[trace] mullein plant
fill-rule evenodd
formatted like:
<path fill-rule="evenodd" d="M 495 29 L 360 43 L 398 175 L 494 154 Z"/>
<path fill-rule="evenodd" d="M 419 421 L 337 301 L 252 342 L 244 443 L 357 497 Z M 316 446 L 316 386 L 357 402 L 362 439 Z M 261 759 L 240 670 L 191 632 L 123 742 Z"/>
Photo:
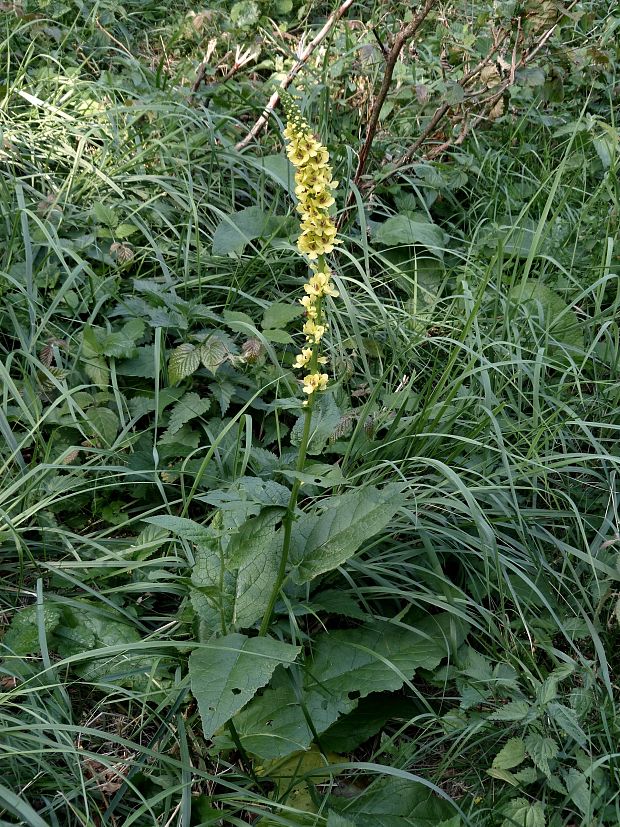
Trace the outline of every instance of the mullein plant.
<path fill-rule="evenodd" d="M 318 394 L 328 388 L 329 376 L 323 369 L 329 360 L 322 353 L 322 341 L 327 328 L 325 297 L 335 298 L 339 295 L 332 282 L 332 272 L 325 257 L 338 245 L 336 225 L 328 210 L 335 202 L 332 192 L 339 184 L 332 179 L 329 152 L 315 137 L 294 101 L 288 97 L 283 99 L 283 106 L 288 120 L 283 134 L 287 141 L 286 153 L 295 170 L 297 209 L 301 217 L 297 249 L 309 262 L 310 275 L 304 286 L 304 296 L 299 300 L 305 311 L 305 321 L 303 328 L 305 343 L 292 366 L 302 372 L 305 415 L 296 468 L 299 476 L 305 464 L 313 411 Z M 287 510 L 283 520 L 283 544 L 278 574 L 261 627 L 261 634 L 266 634 L 277 598 L 285 580 L 294 518 L 302 478 L 298 476 L 294 481 Z"/>

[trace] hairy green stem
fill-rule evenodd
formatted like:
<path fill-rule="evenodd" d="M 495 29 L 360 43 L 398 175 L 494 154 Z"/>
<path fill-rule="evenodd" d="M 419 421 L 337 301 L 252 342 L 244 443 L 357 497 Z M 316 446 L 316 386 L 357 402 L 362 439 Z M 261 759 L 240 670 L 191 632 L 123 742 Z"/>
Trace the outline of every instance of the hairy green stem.
<path fill-rule="evenodd" d="M 294 480 L 286 512 L 283 519 L 284 534 L 281 554 L 277 576 L 259 631 L 259 636 L 265 636 L 268 631 L 275 604 L 285 580 L 289 554 L 293 525 L 299 492 L 301 485 L 301 480 L 298 475 Z M 314 400 L 310 398 L 305 413 L 304 426 L 296 466 L 297 474 L 301 473 L 305 464 L 314 404 Z"/>
<path fill-rule="evenodd" d="M 277 576 L 269 601 L 260 626 L 259 635 L 266 636 L 273 612 L 278 596 L 287 576 L 286 572 L 290 550 L 292 531 L 299 492 L 302 482 L 299 475 L 303 470 L 306 458 L 313 412 L 317 392 L 310 394 L 305 411 L 304 425 L 296 465 L 297 476 L 294 481 L 286 511 L 283 520 L 283 540 L 282 549 Z M 320 342 L 314 342 L 312 349 L 312 356 L 308 365 L 308 369 L 312 374 L 319 370 Z M 322 323 L 322 300 L 320 296 L 317 301 L 317 324 Z M 319 256 L 319 265 L 322 270 L 325 262 L 325 256 Z"/>

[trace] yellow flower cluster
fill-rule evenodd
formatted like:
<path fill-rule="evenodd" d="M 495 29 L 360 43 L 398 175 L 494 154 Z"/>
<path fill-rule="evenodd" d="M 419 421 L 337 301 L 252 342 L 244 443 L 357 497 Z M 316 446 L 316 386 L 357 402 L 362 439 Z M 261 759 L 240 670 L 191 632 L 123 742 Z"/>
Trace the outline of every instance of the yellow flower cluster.
<path fill-rule="evenodd" d="M 328 212 L 330 206 L 335 203 L 332 192 L 338 185 L 338 181 L 333 181 L 329 160 L 329 152 L 313 135 L 308 125 L 299 112 L 291 106 L 287 112 L 288 120 L 284 135 L 288 142 L 287 153 L 289 160 L 296 168 L 295 180 L 296 184 L 295 193 L 299 201 L 297 208 L 301 215 L 301 234 L 297 242 L 299 250 L 311 260 L 332 252 L 336 243 L 337 228 Z"/>
<path fill-rule="evenodd" d="M 329 378 L 327 374 L 319 372 L 319 366 L 326 364 L 327 358 L 319 355 L 319 346 L 326 329 L 323 317 L 323 300 L 325 296 L 338 297 L 331 281 L 331 272 L 323 257 L 332 251 L 338 242 L 336 225 L 329 214 L 329 209 L 335 202 L 331 191 L 339 185 L 332 177 L 328 151 L 314 136 L 298 109 L 294 105 L 285 103 L 288 121 L 283 134 L 288 141 L 287 152 L 289 160 L 296 168 L 295 180 L 296 184 L 295 193 L 299 201 L 297 208 L 301 215 L 301 233 L 297 242 L 298 250 L 310 259 L 312 275 L 304 286 L 305 295 L 300 301 L 306 312 L 306 319 L 303 329 L 308 344 L 295 359 L 294 368 L 311 371 L 303 378 L 303 391 L 309 396 L 326 388 Z"/>

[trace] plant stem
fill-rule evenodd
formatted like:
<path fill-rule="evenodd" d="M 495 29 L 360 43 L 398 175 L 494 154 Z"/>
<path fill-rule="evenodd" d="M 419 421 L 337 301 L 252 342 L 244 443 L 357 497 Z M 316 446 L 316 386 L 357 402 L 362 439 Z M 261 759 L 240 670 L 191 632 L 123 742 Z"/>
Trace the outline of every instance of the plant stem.
<path fill-rule="evenodd" d="M 284 529 L 282 549 L 277 576 L 259 631 L 259 636 L 265 636 L 269 627 L 274 607 L 283 584 L 286 578 L 286 571 L 290 549 L 292 530 L 301 482 L 300 478 L 296 477 L 293 484 L 286 512 L 283 519 L 283 525 Z M 305 417 L 302 435 L 296 466 L 296 473 L 301 473 L 305 464 L 306 456 L 310 433 L 315 394 L 312 394 L 305 411 Z"/>

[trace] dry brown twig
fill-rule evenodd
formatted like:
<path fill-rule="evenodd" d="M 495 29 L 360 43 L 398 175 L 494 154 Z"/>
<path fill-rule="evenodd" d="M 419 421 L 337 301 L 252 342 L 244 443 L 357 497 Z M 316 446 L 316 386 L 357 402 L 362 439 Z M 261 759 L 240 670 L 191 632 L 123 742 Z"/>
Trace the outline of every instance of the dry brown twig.
<path fill-rule="evenodd" d="M 438 0 L 426 0 L 423 7 L 413 20 L 401 28 L 395 37 L 386 57 L 386 63 L 382 83 L 373 106 L 367 127 L 365 140 L 359 154 L 357 167 L 353 179 L 353 183 L 358 186 L 365 169 L 372 144 L 374 140 L 380 117 L 381 110 L 389 91 L 395 66 L 400 54 L 406 43 L 414 37 L 419 28 L 435 5 L 437 5 Z M 344 209 L 339 218 L 338 226 L 342 225 L 355 197 L 351 189 Z"/>
<path fill-rule="evenodd" d="M 464 118 L 464 125 L 458 136 L 445 142 L 440 145 L 429 150 L 425 155 L 425 159 L 433 159 L 454 145 L 458 146 L 462 144 L 467 134 L 481 122 L 487 118 L 495 106 L 510 86 L 514 86 L 516 71 L 530 63 L 543 47 L 553 34 L 558 25 L 559 21 L 543 33 L 531 50 L 521 56 L 520 60 L 516 60 L 516 51 L 522 31 L 522 22 L 519 17 L 518 23 L 517 34 L 511 57 L 509 77 L 495 88 L 490 96 L 484 103 L 482 110 L 470 121 Z M 439 123 L 448 113 L 452 107 L 448 104 L 444 104 L 436 110 L 429 123 L 417 140 L 395 163 L 391 175 L 410 161 L 428 138 L 432 134 Z M 465 84 L 481 71 L 485 65 L 489 65 L 490 59 L 496 52 L 501 44 L 495 39 L 493 49 L 472 71 L 461 80 L 461 85 Z M 565 16 L 579 0 L 574 0 L 563 12 Z"/>
<path fill-rule="evenodd" d="M 249 144 L 260 132 L 267 123 L 279 101 L 281 92 L 287 89 L 318 45 L 322 42 L 338 20 L 339 20 L 352 4 L 354 0 L 344 0 L 337 10 L 331 14 L 322 28 L 308 45 L 303 50 L 295 63 L 280 85 L 280 89 L 272 94 L 263 112 L 246 136 L 236 144 L 235 149 L 240 150 Z"/>

